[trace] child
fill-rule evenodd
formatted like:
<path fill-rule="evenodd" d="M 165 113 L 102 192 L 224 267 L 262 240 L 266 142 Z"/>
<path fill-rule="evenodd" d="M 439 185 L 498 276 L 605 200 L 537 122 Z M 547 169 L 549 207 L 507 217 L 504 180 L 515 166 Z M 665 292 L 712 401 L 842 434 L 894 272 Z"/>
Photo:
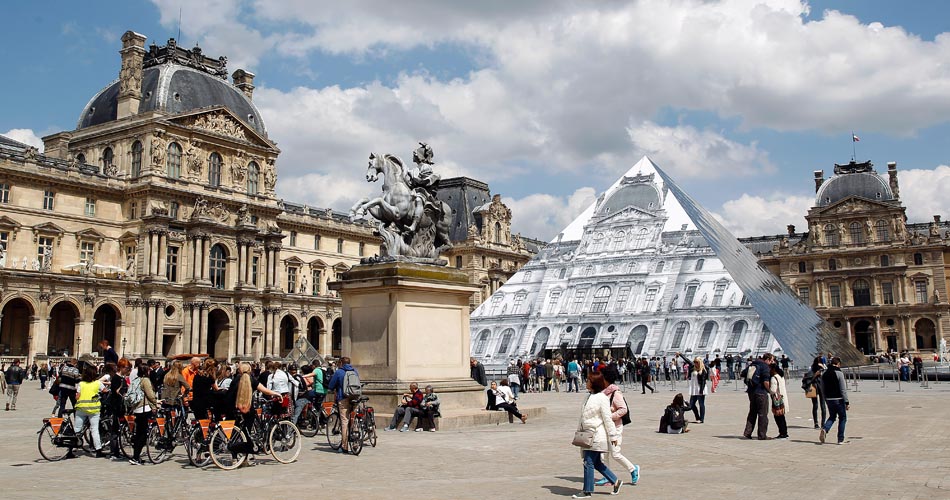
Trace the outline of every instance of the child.
<path fill-rule="evenodd" d="M 672 404 L 667 406 L 660 421 L 659 433 L 679 434 L 689 432 L 684 414 L 690 407 L 684 403 L 684 397 L 682 393 L 678 393 L 674 398 Z"/>

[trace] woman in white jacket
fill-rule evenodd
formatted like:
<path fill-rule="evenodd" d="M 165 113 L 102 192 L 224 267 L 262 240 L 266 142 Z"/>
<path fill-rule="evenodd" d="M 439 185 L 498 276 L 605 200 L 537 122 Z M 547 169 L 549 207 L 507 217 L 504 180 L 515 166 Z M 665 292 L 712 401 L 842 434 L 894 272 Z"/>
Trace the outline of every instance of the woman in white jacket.
<path fill-rule="evenodd" d="M 775 439 L 788 439 L 786 416 L 785 416 L 789 409 L 789 400 L 783 372 L 777 365 L 773 364 L 770 367 L 771 374 L 770 385 L 769 389 L 771 394 L 773 417 L 780 433 Z M 782 409 L 777 413 L 776 407 L 777 403 L 781 403 Z"/>
<path fill-rule="evenodd" d="M 619 432 L 612 419 L 609 399 L 603 392 L 608 385 L 603 376 L 598 373 L 592 373 L 587 380 L 587 384 L 590 395 L 585 403 L 577 429 L 592 432 L 593 440 L 590 447 L 581 447 L 584 467 L 584 484 L 583 491 L 576 494 L 571 498 L 590 498 L 594 489 L 594 470 L 600 472 L 613 487 L 612 495 L 618 494 L 623 483 L 604 463 L 601 455 L 609 450 L 611 446 L 616 446 L 619 438 Z"/>

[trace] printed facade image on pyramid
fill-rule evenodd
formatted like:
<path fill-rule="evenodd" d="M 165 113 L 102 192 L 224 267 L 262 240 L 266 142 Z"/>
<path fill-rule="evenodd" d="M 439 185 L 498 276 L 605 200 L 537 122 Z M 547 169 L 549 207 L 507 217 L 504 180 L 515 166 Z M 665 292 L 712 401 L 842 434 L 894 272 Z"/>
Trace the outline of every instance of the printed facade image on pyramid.
<path fill-rule="evenodd" d="M 672 355 L 678 351 L 690 356 L 785 354 L 800 364 L 809 364 L 814 354 L 830 350 L 857 365 L 864 359 L 776 277 L 758 265 L 757 259 L 704 210 L 685 195 L 649 158 L 643 158 L 471 315 L 472 354 L 490 369 L 499 369 L 515 358 L 528 359 L 536 356 L 573 358 L 611 355 L 616 358 Z"/>

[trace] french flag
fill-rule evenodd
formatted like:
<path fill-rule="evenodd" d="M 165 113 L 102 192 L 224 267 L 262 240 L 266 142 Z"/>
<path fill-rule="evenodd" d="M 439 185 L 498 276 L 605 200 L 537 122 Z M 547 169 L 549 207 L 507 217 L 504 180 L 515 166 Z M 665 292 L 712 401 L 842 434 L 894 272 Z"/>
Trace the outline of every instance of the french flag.
<path fill-rule="evenodd" d="M 860 140 L 858 136 L 852 133 L 852 138 L 853 142 L 860 142 Z"/>

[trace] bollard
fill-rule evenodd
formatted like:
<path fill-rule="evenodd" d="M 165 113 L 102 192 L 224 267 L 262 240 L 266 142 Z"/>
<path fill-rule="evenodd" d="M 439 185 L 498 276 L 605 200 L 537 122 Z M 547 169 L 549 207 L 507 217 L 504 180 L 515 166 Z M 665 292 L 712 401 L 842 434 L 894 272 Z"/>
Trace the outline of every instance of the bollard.
<path fill-rule="evenodd" d="M 880 380 L 882 384 L 881 388 L 886 388 L 886 382 L 884 377 L 883 372 L 880 366 L 877 367 L 878 371 L 879 380 Z"/>
<path fill-rule="evenodd" d="M 902 388 L 902 384 L 901 377 L 899 376 L 896 377 L 898 388 L 896 392 L 903 392 Z"/>

